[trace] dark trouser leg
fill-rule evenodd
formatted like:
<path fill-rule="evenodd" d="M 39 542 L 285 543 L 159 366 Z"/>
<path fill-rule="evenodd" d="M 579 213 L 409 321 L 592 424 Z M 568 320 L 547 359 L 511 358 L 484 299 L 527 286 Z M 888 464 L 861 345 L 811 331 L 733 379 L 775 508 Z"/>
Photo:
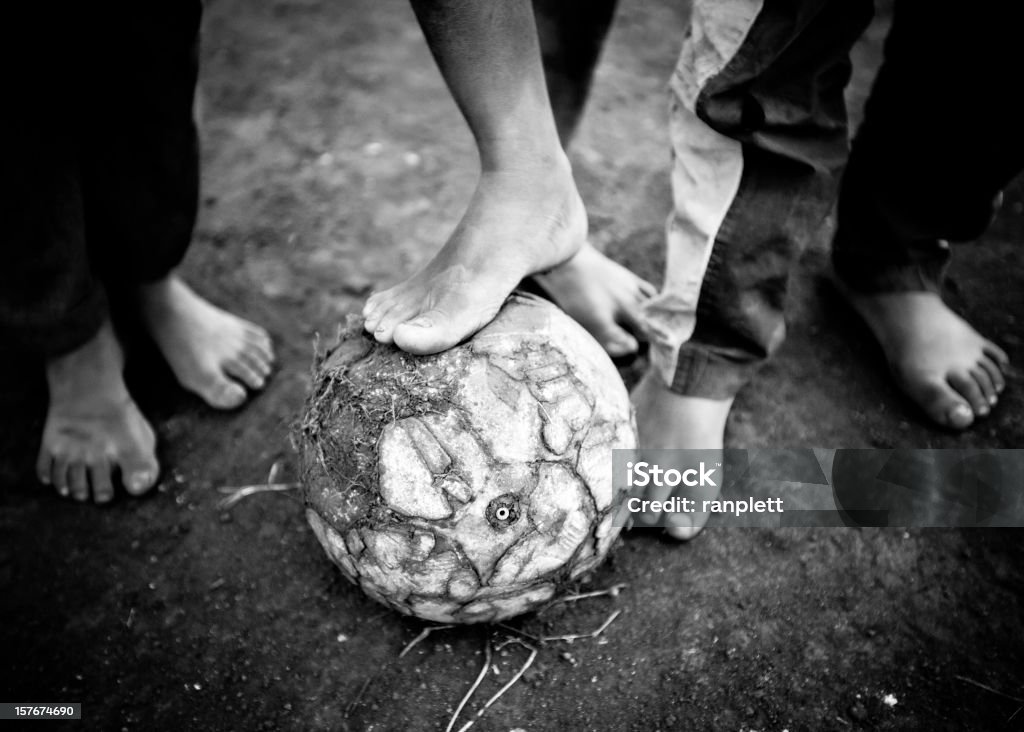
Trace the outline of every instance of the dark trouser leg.
<path fill-rule="evenodd" d="M 201 4 L 192 0 L 160 0 L 144 3 L 115 3 L 117 22 L 109 28 L 130 27 L 131 34 L 118 34 L 101 50 L 86 85 L 98 109 L 84 129 L 82 142 L 87 236 L 99 273 L 115 288 L 161 279 L 180 263 L 189 245 L 197 211 L 199 184 L 199 154 L 197 133 L 193 118 L 193 102 L 198 69 L 198 38 Z M 114 10 L 102 11 L 113 24 Z"/>
<path fill-rule="evenodd" d="M 22 125 L 9 152 L 2 195 L 4 203 L 3 226 L 4 230 L 3 261 L 0 267 L 0 351 L 46 358 L 74 350 L 95 335 L 107 314 L 106 294 L 89 260 L 84 234 L 84 216 L 79 166 L 73 146 L 52 126 L 33 119 Z"/>
<path fill-rule="evenodd" d="M 82 164 L 77 133 L 84 115 L 79 88 L 85 42 L 71 2 L 42 7 L 33 3 L 13 5 L 2 50 L 3 82 L 10 108 L 4 112 L 3 131 L 7 143 L 1 187 L 3 235 L 0 264 L 0 352 L 46 359 L 76 349 L 95 335 L 107 314 L 106 295 L 90 259 L 86 240 Z"/>
<path fill-rule="evenodd" d="M 647 306 L 653 364 L 662 381 L 679 394 L 717 399 L 730 398 L 781 343 L 785 333 L 784 308 L 790 271 L 801 249 L 829 211 L 847 150 L 847 123 L 843 92 L 850 73 L 849 50 L 871 18 L 872 4 L 866 0 L 806 0 L 802 2 L 725 0 L 695 3 L 691 25 L 672 83 L 673 194 L 676 208 L 667 225 L 668 249 L 665 289 Z"/>
<path fill-rule="evenodd" d="M 198 167 L 196 136 L 191 117 L 200 4 L 163 1 L 155 3 L 90 6 L 70 4 L 43 18 L 40 10 L 25 12 L 17 26 L 31 38 L 50 38 L 53 42 L 24 50 L 10 97 L 18 101 L 16 114 L 8 122 L 12 143 L 3 185 L 5 244 L 0 276 L 0 341 L 2 348 L 47 358 L 72 351 L 93 337 L 107 315 L 106 290 L 162 278 L 180 261 L 188 245 L 196 210 Z"/>
<path fill-rule="evenodd" d="M 886 44 L 886 56 L 867 104 L 864 124 L 857 135 L 842 186 L 833 258 L 837 273 L 847 285 L 860 292 L 938 291 L 950 253 L 946 241 L 966 241 L 979 237 L 992 220 L 1002 189 L 1024 166 L 1024 109 L 1014 91 L 1020 87 L 1019 33 L 1024 21 L 1024 9 L 1015 3 L 985 2 L 972 4 L 965 12 L 961 4 L 907 2 L 896 2 L 893 26 Z"/>

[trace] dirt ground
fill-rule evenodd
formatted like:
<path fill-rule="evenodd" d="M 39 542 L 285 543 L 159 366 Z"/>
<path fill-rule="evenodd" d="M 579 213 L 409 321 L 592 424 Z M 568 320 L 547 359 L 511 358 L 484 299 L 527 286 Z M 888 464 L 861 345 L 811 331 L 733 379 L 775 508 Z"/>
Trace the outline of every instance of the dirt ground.
<path fill-rule="evenodd" d="M 403 0 L 278 0 L 260 3 L 218 0 L 209 4 L 203 37 L 204 189 L 201 219 L 185 272 L 206 296 L 268 326 L 277 341 L 281 367 L 265 392 L 237 414 L 216 414 L 176 388 L 142 343 L 130 352 L 129 378 L 160 435 L 164 479 L 152 496 L 99 509 L 59 500 L 30 477 L 46 402 L 37 366 L 3 358 L 0 398 L 0 645 L 3 661 L 0 699 L 8 701 L 81 701 L 85 718 L 67 728 L 107 730 L 442 730 L 481 666 L 486 627 L 439 631 L 401 660 L 397 654 L 424 626 L 376 605 L 344 581 L 322 554 L 295 493 L 261 494 L 221 510 L 219 487 L 259 483 L 279 461 L 281 482 L 297 478 L 288 432 L 303 403 L 315 333 L 329 336 L 371 289 L 410 273 L 444 241 L 473 186 L 476 163 L 471 141 Z M 589 587 L 629 583 L 619 597 L 577 603 L 514 623 L 529 632 L 566 633 L 595 629 L 614 608 L 623 612 L 599 640 L 545 648 L 525 679 L 498 700 L 475 730 L 678 730 L 1008 729 L 1024 722 L 1024 548 L 1019 531 L 792 529 L 781 531 L 712 528 L 691 545 L 677 546 L 643 530 L 629 533 Z M 1018 371 L 996 413 L 962 436 L 934 431 L 888 382 L 875 346 L 823 283 L 825 237 L 805 255 L 795 280 L 790 335 L 779 356 L 740 397 L 729 424 L 730 446 L 1017 447 L 1024 445 L 1024 385 Z M 685 19 L 685 2 L 624 0 L 573 157 L 597 243 L 644 275 L 660 282 L 663 221 L 669 205 L 665 88 Z M 959 250 L 949 294 L 959 309 L 1022 363 L 1024 194 L 1019 181 L 1008 193 L 1002 215 L 980 245 Z M 862 102 L 881 52 L 884 17 L 857 47 L 852 101 Z M 510 679 L 526 652 L 512 645 L 502 652 L 462 719 Z"/>

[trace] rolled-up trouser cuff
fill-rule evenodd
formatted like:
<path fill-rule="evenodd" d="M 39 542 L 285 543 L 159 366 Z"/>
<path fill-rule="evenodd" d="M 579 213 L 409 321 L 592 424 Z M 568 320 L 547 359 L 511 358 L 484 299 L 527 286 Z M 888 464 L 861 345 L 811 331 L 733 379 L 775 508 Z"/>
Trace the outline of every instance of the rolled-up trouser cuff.
<path fill-rule="evenodd" d="M 46 360 L 72 352 L 95 336 L 108 316 L 108 303 L 104 290 L 98 286 L 90 289 L 81 300 L 61 312 L 58 317 L 43 320 L 14 322 L 0 322 L 0 339 L 20 355 Z"/>
<path fill-rule="evenodd" d="M 738 362 L 701 345 L 690 342 L 683 345 L 680 349 L 672 382 L 669 386 L 669 390 L 679 395 L 718 400 L 732 399 L 750 380 L 761 362 Z"/>
<path fill-rule="evenodd" d="M 879 294 L 905 292 L 940 292 L 950 257 L 948 246 L 944 246 L 945 257 L 937 249 L 936 254 L 925 261 L 907 264 L 897 264 L 873 262 L 853 253 L 834 250 L 832 258 L 835 274 L 844 286 L 855 292 L 866 294 Z"/>

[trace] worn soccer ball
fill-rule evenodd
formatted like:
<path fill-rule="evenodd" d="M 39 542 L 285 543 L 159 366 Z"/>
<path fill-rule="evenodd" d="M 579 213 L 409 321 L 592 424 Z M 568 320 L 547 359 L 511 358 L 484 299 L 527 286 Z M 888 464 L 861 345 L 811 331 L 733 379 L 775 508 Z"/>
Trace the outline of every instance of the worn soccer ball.
<path fill-rule="evenodd" d="M 612 449 L 636 447 L 635 425 L 626 388 L 604 350 L 574 321 L 547 300 L 513 293 L 495 320 L 464 344 L 433 356 L 412 356 L 366 337 L 359 322 L 350 322 L 336 346 L 319 359 L 299 436 L 307 518 L 330 559 L 369 596 L 401 612 L 432 621 L 466 623 L 498 621 L 539 607 L 604 558 L 619 531 L 612 520 L 626 492 L 612 488 Z"/>

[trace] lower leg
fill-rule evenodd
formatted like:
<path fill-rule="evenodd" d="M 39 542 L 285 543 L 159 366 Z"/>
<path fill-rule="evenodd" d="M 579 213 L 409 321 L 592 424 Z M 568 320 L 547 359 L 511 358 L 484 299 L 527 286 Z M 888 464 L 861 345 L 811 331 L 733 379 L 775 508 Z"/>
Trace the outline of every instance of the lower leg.
<path fill-rule="evenodd" d="M 674 211 L 667 226 L 666 284 L 644 309 L 651 336 L 652 368 L 634 391 L 641 448 L 721 449 L 732 399 L 758 366 L 773 354 L 785 336 L 784 308 L 790 271 L 802 247 L 828 213 L 847 146 L 843 89 L 850 71 L 848 51 L 870 18 L 871 3 L 822 0 L 756 4 L 733 0 L 699 0 L 693 4 L 690 31 L 672 80 L 671 135 L 674 155 L 673 186 Z M 697 535 L 709 516 L 695 513 L 670 533 L 683 539 Z"/>
<path fill-rule="evenodd" d="M 648 370 L 632 392 L 631 396 L 638 418 L 638 443 L 643 449 L 654 450 L 666 449 L 711 450 L 724 450 L 724 431 L 734 398 L 714 399 L 681 395 L 670 391 L 653 370 Z M 710 516 L 707 512 L 691 512 L 669 515 L 674 524 L 666 528 L 668 535 L 680 540 L 692 540 L 705 526 Z M 662 500 L 667 497 L 667 490 L 665 495 L 648 495 L 649 500 Z M 702 498 L 714 499 L 718 493 L 717 493 Z"/>
<path fill-rule="evenodd" d="M 365 326 L 380 342 L 393 343 L 409 352 L 422 354 L 442 351 L 471 335 L 492 320 L 511 291 L 525 276 L 554 267 L 572 256 L 586 237 L 586 215 L 559 139 L 547 95 L 532 8 L 528 0 L 486 0 L 470 3 L 452 0 L 413 0 L 413 6 L 437 63 L 476 140 L 481 162 L 481 178 L 464 216 L 443 248 L 421 271 L 391 289 L 371 296 L 364 309 Z"/>
<path fill-rule="evenodd" d="M 113 499 L 113 472 L 119 469 L 122 483 L 130 494 L 139 495 L 149 490 L 156 481 L 159 469 L 155 453 L 155 435 L 129 394 L 122 378 L 123 355 L 108 319 L 91 339 L 71 352 L 48 360 L 46 370 L 49 392 L 49 406 L 37 464 L 37 473 L 41 483 L 54 485 L 60 494 L 85 502 L 90 496 L 99 504 Z"/>
<path fill-rule="evenodd" d="M 854 144 L 839 203 L 839 225 L 833 250 L 835 269 L 845 295 L 879 341 L 899 386 L 935 423 L 960 430 L 989 413 L 1004 386 L 1007 355 L 951 310 L 941 299 L 941 278 L 949 253 L 947 241 L 967 241 L 981 236 L 991 219 L 1002 189 L 1024 164 L 1024 148 L 1018 132 L 1024 118 L 1008 89 L 1014 88 L 1013 29 L 1019 26 L 1020 10 L 1001 5 L 966 16 L 943 8 L 897 5 L 884 61 L 868 103 L 863 125 Z M 973 98 L 986 100 L 985 105 L 949 103 L 936 115 L 934 101 L 948 98 L 948 89 L 969 89 Z M 961 51 L 955 55 L 947 52 L 954 43 Z"/>

